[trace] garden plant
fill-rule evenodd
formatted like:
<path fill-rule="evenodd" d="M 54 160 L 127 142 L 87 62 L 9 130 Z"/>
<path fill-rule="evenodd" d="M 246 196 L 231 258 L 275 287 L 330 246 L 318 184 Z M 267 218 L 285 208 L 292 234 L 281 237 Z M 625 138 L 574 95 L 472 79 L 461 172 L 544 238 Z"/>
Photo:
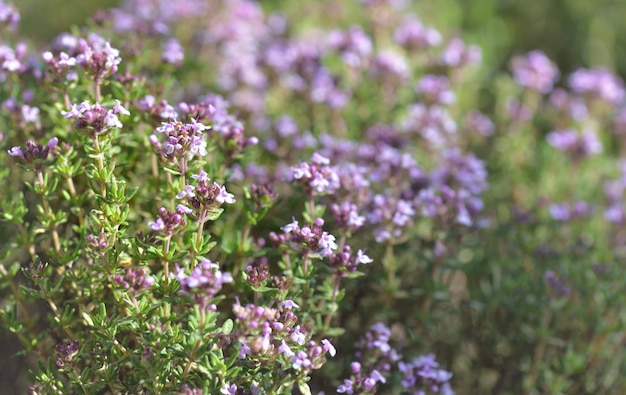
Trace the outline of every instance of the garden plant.
<path fill-rule="evenodd" d="M 31 383 L 15 393 L 42 394 L 540 394 L 623 394 L 626 387 L 626 360 L 620 356 L 626 343 L 626 279 L 622 265 L 626 255 L 626 105 L 623 79 L 604 67 L 580 68 L 566 75 L 541 50 L 514 54 L 504 72 L 484 73 L 480 43 L 467 43 L 458 31 L 443 31 L 419 18 L 410 1 L 367 0 L 260 3 L 252 0 L 127 0 L 118 8 L 100 11 L 84 24 L 41 44 L 20 35 L 18 7 L 0 0 L 0 327 L 7 339 L 21 344 L 15 356 L 2 349 L 2 364 L 21 364 Z"/>

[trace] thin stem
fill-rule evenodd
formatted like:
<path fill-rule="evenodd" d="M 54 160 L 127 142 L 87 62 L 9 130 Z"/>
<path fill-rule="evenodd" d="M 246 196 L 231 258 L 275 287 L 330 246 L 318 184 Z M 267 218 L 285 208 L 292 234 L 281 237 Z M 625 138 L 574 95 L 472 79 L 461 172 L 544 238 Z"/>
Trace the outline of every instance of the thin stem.
<path fill-rule="evenodd" d="M 66 178 L 66 183 L 67 181 L 68 188 L 70 195 L 75 202 L 76 200 L 77 194 L 75 188 L 72 177 L 68 175 Z M 78 210 L 77 216 L 79 223 L 80 227 L 82 228 L 84 224 L 84 216 L 82 208 L 79 207 L 79 212 Z"/>
<path fill-rule="evenodd" d="M 157 155 L 153 152 L 151 154 L 151 165 L 153 178 L 156 180 L 158 180 L 159 176 L 158 161 Z"/>
<path fill-rule="evenodd" d="M 63 93 L 63 99 L 65 104 L 68 109 L 71 109 L 72 107 L 72 105 L 66 88 Z"/>
<path fill-rule="evenodd" d="M 195 248 L 191 252 L 191 267 L 192 271 L 195 268 L 196 252 L 200 247 L 202 243 L 203 237 L 203 233 L 204 225 L 206 221 L 207 210 L 205 208 L 200 214 L 198 218 L 199 223 L 196 235 Z"/>
<path fill-rule="evenodd" d="M 168 256 L 170 247 L 171 237 L 172 236 L 168 236 L 164 244 L 163 253 L 163 259 L 164 281 L 164 288 L 167 290 L 169 286 L 169 265 Z"/>
<path fill-rule="evenodd" d="M 23 312 L 29 331 L 32 329 L 33 323 L 31 322 L 31 318 L 30 313 L 28 309 L 28 305 L 24 301 L 21 295 L 12 278 L 9 282 L 9 285 L 13 294 L 14 294 L 15 299 L 23 310 Z M 8 274 L 4 267 L 5 266 L 0 265 L 0 274 L 7 278 Z"/>
<path fill-rule="evenodd" d="M 337 296 L 339 287 L 341 280 L 341 276 L 337 275 L 338 274 L 333 274 L 332 279 L 334 281 L 332 293 L 331 298 L 331 303 L 335 303 L 336 301 Z M 334 314 L 334 312 L 329 311 L 326 316 L 324 320 L 323 329 L 322 333 L 326 332 L 330 326 L 331 321 Z"/>
<path fill-rule="evenodd" d="M 198 349 L 200 345 L 200 341 L 198 339 L 195 343 L 193 348 L 189 356 L 189 358 L 183 372 L 182 379 L 183 380 L 185 380 L 188 375 L 192 365 L 194 361 L 194 355 L 195 353 Z"/>
<path fill-rule="evenodd" d="M 41 195 L 43 205 L 44 213 L 48 218 L 50 222 L 50 230 L 52 234 L 52 238 L 55 251 L 58 253 L 60 252 L 60 243 L 55 221 L 52 219 L 53 215 L 48 202 L 47 197 L 43 194 L 43 190 L 45 183 L 42 171 L 38 170 L 37 173 L 38 182 L 42 192 Z"/>
<path fill-rule="evenodd" d="M 101 86 L 99 82 L 96 82 L 95 87 L 95 100 L 96 104 L 99 104 L 101 96 Z"/>
<path fill-rule="evenodd" d="M 104 200 L 106 196 L 106 185 L 105 180 L 101 178 L 104 167 L 104 154 L 100 147 L 99 140 L 98 136 L 94 136 L 93 143 L 97 153 L 97 161 L 98 169 L 100 173 L 99 177 L 101 185 L 101 195 Z"/>
<path fill-rule="evenodd" d="M 54 302 L 48 295 L 44 289 L 40 287 L 44 292 L 45 300 L 47 301 L 53 312 L 53 313 L 59 322 L 62 323 L 62 316 L 59 311 L 58 308 Z M 70 339 L 77 339 L 77 338 L 71 329 L 66 327 L 62 324 L 62 329 L 63 329 Z"/>
<path fill-rule="evenodd" d="M 303 304 L 302 308 L 308 311 L 308 304 L 309 282 L 308 270 L 309 258 L 309 253 L 308 251 L 304 253 L 304 255 L 302 265 L 304 281 L 303 288 Z"/>
<path fill-rule="evenodd" d="M 192 365 L 194 361 L 194 356 L 201 344 L 201 342 L 199 338 L 194 344 L 194 346 L 190 354 L 182 376 L 182 380 L 185 380 L 188 375 Z M 205 314 L 204 310 L 200 310 L 200 321 L 198 326 L 199 328 L 203 328 L 205 321 Z"/>
<path fill-rule="evenodd" d="M 310 193 L 308 201 L 308 206 L 309 212 L 311 216 L 311 220 L 314 221 L 315 221 L 314 215 L 315 211 L 313 196 Z"/>

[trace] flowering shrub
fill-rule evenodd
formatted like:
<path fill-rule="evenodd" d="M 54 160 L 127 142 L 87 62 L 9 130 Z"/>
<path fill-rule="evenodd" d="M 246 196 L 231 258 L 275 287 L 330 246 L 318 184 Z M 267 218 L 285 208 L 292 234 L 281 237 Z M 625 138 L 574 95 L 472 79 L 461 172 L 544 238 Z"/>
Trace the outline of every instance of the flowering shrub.
<path fill-rule="evenodd" d="M 0 206 L 0 278 L 2 327 L 19 339 L 31 379 L 29 394 L 313 394 L 621 393 L 626 369 L 617 353 L 625 338 L 619 261 L 624 258 L 626 166 L 623 161 L 626 106 L 622 79 L 605 68 L 581 69 L 566 77 L 540 50 L 513 57 L 509 73 L 491 81 L 480 81 L 481 48 L 421 22 L 404 1 L 328 2 L 337 14 L 313 23 L 328 29 L 300 28 L 293 9 L 267 10 L 254 1 L 127 0 L 122 7 L 97 14 L 86 28 L 60 35 L 43 50 L 19 37 L 17 8 L 0 1 L 0 79 L 2 160 Z M 482 86 L 490 86 L 491 104 L 482 104 Z"/>

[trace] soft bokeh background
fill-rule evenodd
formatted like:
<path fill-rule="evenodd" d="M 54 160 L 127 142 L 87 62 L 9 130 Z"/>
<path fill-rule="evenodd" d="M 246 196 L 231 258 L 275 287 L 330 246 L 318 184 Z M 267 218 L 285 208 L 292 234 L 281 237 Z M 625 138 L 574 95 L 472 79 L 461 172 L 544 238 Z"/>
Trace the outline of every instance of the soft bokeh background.
<path fill-rule="evenodd" d="M 626 18 L 626 1 L 606 0 L 446 0 L 409 1 L 418 11 L 423 21 L 444 31 L 455 30 L 462 34 L 465 39 L 482 47 L 486 64 L 499 68 L 504 67 L 512 54 L 540 49 L 556 61 L 565 72 L 570 71 L 579 66 L 591 67 L 601 65 L 617 71 L 622 75 L 626 75 L 626 26 L 622 23 Z M 17 4 L 22 14 L 21 30 L 25 35 L 45 42 L 76 24 L 81 24 L 99 8 L 107 8 L 121 4 L 122 0 L 92 0 L 88 1 L 70 0 L 18 0 Z M 306 3 L 299 0 L 261 0 L 267 8 L 288 9 L 295 12 Z"/>
<path fill-rule="evenodd" d="M 72 0 L 9 0 L 5 2 L 15 4 L 19 9 L 21 16 L 20 31 L 24 36 L 29 37 L 41 42 L 48 42 L 61 32 L 69 31 L 72 25 L 81 25 L 99 8 L 108 8 L 118 6 L 122 1 L 114 0 L 90 0 L 86 1 Z"/>

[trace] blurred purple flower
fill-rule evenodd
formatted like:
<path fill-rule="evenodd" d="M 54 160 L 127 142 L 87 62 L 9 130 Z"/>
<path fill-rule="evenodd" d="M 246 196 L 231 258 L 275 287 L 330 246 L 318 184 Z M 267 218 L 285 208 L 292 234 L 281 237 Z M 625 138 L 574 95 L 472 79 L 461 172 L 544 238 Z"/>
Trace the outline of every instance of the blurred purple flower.
<path fill-rule="evenodd" d="M 519 56 L 514 58 L 511 62 L 511 66 L 515 80 L 522 87 L 545 94 L 549 93 L 552 89 L 554 83 L 558 80 L 559 72 L 554 63 L 541 51 L 532 51 L 523 57 Z"/>

